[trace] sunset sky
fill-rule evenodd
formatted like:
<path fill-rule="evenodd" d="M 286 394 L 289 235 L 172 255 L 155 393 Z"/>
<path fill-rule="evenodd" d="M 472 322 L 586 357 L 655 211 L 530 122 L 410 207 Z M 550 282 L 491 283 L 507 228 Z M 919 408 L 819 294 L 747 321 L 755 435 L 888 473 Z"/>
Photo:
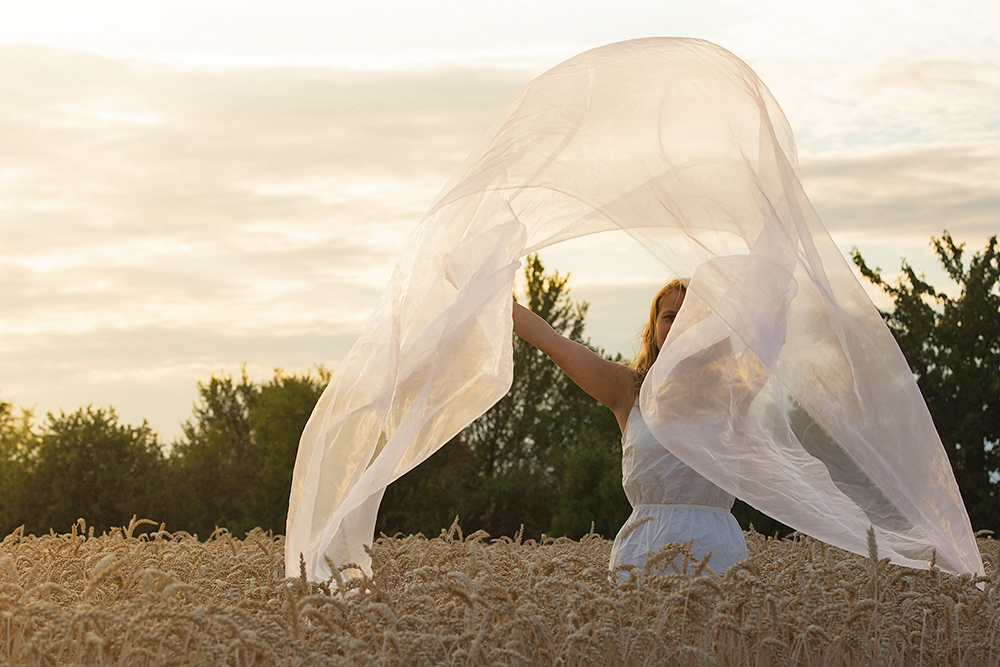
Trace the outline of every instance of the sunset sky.
<path fill-rule="evenodd" d="M 148 421 L 166 442 L 177 436 L 197 397 L 197 384 L 220 372 L 238 374 L 244 362 L 252 378 L 266 381 L 275 368 L 304 373 L 319 363 L 335 370 L 374 307 L 403 240 L 508 100 L 531 78 L 580 51 L 614 41 L 653 35 L 693 36 L 717 42 L 745 60 L 772 90 L 796 132 L 805 190 L 844 253 L 856 245 L 870 262 L 895 275 L 903 256 L 938 285 L 946 285 L 928 243 L 945 228 L 974 252 L 1000 225 L 1000 3 L 977 1 L 722 2 L 447 2 L 400 0 L 360 3 L 290 1 L 42 2 L 0 4 L 0 398 L 36 413 L 113 405 L 127 424 Z M 595 345 L 628 355 L 651 294 L 664 279 L 663 269 L 623 239 L 589 239 L 542 253 L 547 268 L 571 273 L 572 297 L 592 302 L 587 331 Z"/>

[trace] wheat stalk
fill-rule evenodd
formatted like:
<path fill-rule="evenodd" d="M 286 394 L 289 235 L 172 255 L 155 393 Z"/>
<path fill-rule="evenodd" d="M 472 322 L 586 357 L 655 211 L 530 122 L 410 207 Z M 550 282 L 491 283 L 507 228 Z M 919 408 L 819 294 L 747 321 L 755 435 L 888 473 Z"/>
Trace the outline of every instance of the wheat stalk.
<path fill-rule="evenodd" d="M 255 530 L 241 540 L 221 529 L 203 542 L 182 531 L 168 532 L 162 524 L 134 518 L 127 526 L 98 535 L 81 519 L 67 533 L 35 537 L 16 530 L 0 544 L 0 664 L 257 665 L 286 664 L 618 665 L 687 664 L 997 664 L 1000 660 L 1000 549 L 991 536 L 978 536 L 987 574 L 979 579 L 895 567 L 880 559 L 873 531 L 868 558 L 853 556 L 800 535 L 782 541 L 747 533 L 749 559 L 718 576 L 691 558 L 689 545 L 667 545 L 628 581 L 619 582 L 606 566 L 612 543 L 592 533 L 579 540 L 491 538 L 480 530 L 465 537 L 457 521 L 433 540 L 420 536 L 381 537 L 372 547 L 373 576 L 347 579 L 337 567 L 327 583 L 283 578 L 283 538 Z M 140 525 L 159 527 L 155 532 L 135 536 Z"/>

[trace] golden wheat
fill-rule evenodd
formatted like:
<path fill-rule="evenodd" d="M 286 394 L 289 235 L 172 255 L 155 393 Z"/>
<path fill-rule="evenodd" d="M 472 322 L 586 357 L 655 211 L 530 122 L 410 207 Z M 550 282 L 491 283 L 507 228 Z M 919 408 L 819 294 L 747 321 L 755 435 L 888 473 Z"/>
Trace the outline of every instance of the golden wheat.
<path fill-rule="evenodd" d="M 916 571 L 849 554 L 802 536 L 777 541 L 748 532 L 749 558 L 718 577 L 692 561 L 683 545 L 669 545 L 647 564 L 646 571 L 625 570 L 621 583 L 606 567 L 611 543 L 594 534 L 577 541 L 565 539 L 491 539 L 482 531 L 465 537 L 456 523 L 438 537 L 381 537 L 372 548 L 374 576 L 357 580 L 336 576 L 320 585 L 283 577 L 283 538 L 254 530 L 242 541 L 219 529 L 204 543 L 185 533 L 134 534 L 141 521 L 96 537 L 81 521 L 68 534 L 39 536 L 8 535 L 0 547 L 0 665 L 72 664 L 103 665 L 227 664 L 232 665 L 684 665 L 999 664 L 1000 660 L 1000 549 L 994 539 L 979 539 L 988 574 L 978 581 L 934 571 Z M 681 575 L 690 563 L 699 574 Z"/>

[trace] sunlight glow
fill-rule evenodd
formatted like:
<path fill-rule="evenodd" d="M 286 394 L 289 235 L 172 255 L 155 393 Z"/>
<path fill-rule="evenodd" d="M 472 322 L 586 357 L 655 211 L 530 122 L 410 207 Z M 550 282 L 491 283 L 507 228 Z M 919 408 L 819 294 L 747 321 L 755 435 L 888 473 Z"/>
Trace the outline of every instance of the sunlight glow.
<path fill-rule="evenodd" d="M 947 283 L 927 242 L 947 228 L 974 252 L 996 228 L 1000 200 L 1000 65 L 1000 3 L 977 0 L 863 1 L 780 0 L 754 5 L 727 0 L 683 4 L 633 0 L 614 6 L 594 0 L 414 3 L 409 0 L 349 4 L 294 0 L 280 3 L 37 0 L 0 6 L 0 76 L 6 96 L 0 132 L 0 285 L 0 339 L 3 400 L 48 408 L 77 408 L 103 396 L 169 433 L 190 406 L 192 392 L 204 369 L 235 368 L 248 359 L 311 359 L 335 365 L 349 349 L 391 275 L 396 255 L 448 179 L 520 84 L 579 51 L 613 41 L 656 34 L 690 35 L 715 41 L 745 59 L 770 87 L 795 128 L 805 188 L 843 254 L 858 245 L 867 261 L 893 280 L 903 256 L 935 285 Z M 572 299 L 591 301 L 587 334 L 606 349 L 630 354 L 637 316 L 669 272 L 627 236 L 599 235 L 541 250 L 546 270 L 571 274 Z M 134 389 L 151 376 L 170 384 L 174 403 L 161 403 Z M 888 304 L 862 280 L 877 306 Z"/>

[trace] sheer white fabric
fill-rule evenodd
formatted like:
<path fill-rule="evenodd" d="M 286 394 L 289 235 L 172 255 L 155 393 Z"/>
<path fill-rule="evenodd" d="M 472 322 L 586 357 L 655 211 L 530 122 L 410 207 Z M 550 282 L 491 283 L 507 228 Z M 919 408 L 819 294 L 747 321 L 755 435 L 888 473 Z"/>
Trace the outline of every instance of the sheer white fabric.
<path fill-rule="evenodd" d="M 371 567 L 364 546 L 371 543 L 378 506 L 386 486 L 421 462 L 504 395 L 512 381 L 511 292 L 519 257 L 554 243 L 607 230 L 625 230 L 673 273 L 693 275 L 685 303 L 640 393 L 641 411 L 651 431 L 673 454 L 713 483 L 796 529 L 844 549 L 866 555 L 868 526 L 874 526 L 880 555 L 903 565 L 927 567 L 933 551 L 941 568 L 955 572 L 982 572 L 982 562 L 950 465 L 907 364 L 884 324 L 810 205 L 800 183 L 792 132 L 776 102 L 749 67 L 722 48 L 700 40 L 653 38 L 603 46 L 571 59 L 533 80 L 512 102 L 409 238 L 374 315 L 318 403 L 303 433 L 294 472 L 287 527 L 286 570 L 296 576 L 301 553 L 309 578 L 327 578 L 332 564 Z"/>
<path fill-rule="evenodd" d="M 627 564 L 642 568 L 648 555 L 656 552 L 667 543 L 691 543 L 690 553 L 698 563 L 707 556 L 709 566 L 719 574 L 747 556 L 745 536 L 731 511 L 735 498 L 700 475 L 675 456 L 655 438 L 645 423 L 637 403 L 629 415 L 622 438 L 623 487 L 633 510 L 615 539 L 609 562 L 611 569 Z"/>

